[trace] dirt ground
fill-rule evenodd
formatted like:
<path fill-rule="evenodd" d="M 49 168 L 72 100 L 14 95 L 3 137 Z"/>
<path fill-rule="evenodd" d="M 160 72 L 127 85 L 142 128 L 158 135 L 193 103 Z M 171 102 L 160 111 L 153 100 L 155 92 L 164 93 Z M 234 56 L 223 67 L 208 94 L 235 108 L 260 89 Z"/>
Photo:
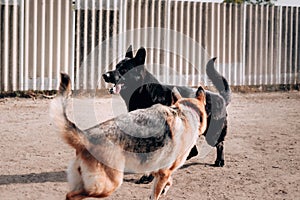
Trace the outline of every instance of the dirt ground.
<path fill-rule="evenodd" d="M 232 103 L 228 106 L 229 120 L 229 130 L 225 145 L 225 165 L 222 169 L 209 166 L 215 161 L 215 150 L 206 147 L 202 137 L 197 144 L 202 154 L 189 161 L 173 175 L 173 185 L 164 200 L 170 200 L 185 199 L 189 200 L 208 199 L 226 199 L 230 200 L 253 199 L 300 199 L 300 92 L 295 92 L 279 93 L 256 93 L 246 94 L 234 93 Z M 33 100 L 29 99 L 9 98 L 0 100 L 0 128 L 1 134 L 0 145 L 1 149 L 0 164 L 0 200 L 17 199 L 27 200 L 46 199 L 62 200 L 68 190 L 65 171 L 70 160 L 74 157 L 75 151 L 63 143 L 53 126 L 49 117 L 49 105 L 52 100 L 44 99 Z M 133 182 L 142 175 L 126 175 L 122 186 L 111 196 L 105 199 L 114 200 L 148 199 L 152 184 L 137 185 Z M 112 98 L 106 97 L 93 100 L 93 105 L 97 116 L 96 121 L 101 121 L 113 117 L 115 108 Z M 84 117 L 88 122 L 82 124 L 87 126 L 93 125 L 94 121 Z M 81 113 L 90 115 L 90 111 Z"/>

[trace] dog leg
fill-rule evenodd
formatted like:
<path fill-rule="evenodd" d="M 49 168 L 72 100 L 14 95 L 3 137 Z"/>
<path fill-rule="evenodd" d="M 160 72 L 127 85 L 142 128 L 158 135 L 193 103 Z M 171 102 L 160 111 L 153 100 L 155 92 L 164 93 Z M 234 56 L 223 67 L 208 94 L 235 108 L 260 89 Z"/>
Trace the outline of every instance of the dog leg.
<path fill-rule="evenodd" d="M 173 184 L 172 177 L 170 177 L 164 189 L 163 190 L 161 195 L 164 196 L 165 196 L 168 191 L 172 185 Z"/>
<path fill-rule="evenodd" d="M 225 165 L 224 156 L 224 146 L 223 148 L 224 143 L 223 142 L 219 142 L 221 143 L 217 144 L 216 148 L 217 150 L 217 156 L 214 166 L 217 167 L 223 167 Z"/>
<path fill-rule="evenodd" d="M 170 174 L 169 170 L 160 170 L 159 172 L 155 173 L 154 174 L 155 179 L 153 187 L 153 189 L 152 193 L 150 197 L 150 200 L 158 200 L 159 198 L 162 194 L 163 190 L 167 185 L 169 183 L 167 190 L 168 190 L 171 185 L 170 178 L 171 172 Z"/>
<path fill-rule="evenodd" d="M 227 133 L 227 118 L 224 122 L 221 134 L 218 140 L 218 144 L 216 146 L 217 152 L 217 156 L 214 166 L 219 167 L 223 167 L 225 165 L 224 156 L 224 143 L 225 137 Z"/>

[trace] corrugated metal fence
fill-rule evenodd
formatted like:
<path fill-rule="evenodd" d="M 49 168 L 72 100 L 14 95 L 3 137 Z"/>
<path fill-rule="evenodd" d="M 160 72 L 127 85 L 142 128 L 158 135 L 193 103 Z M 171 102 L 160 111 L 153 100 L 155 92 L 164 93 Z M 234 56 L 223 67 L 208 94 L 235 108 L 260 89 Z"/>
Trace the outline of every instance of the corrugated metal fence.
<path fill-rule="evenodd" d="M 105 84 L 101 77 L 102 73 L 113 68 L 116 63 L 124 57 L 127 48 L 131 43 L 136 51 L 141 45 L 147 48 L 147 68 L 164 82 L 196 86 L 200 83 L 209 84 L 208 80 L 205 74 L 205 64 L 209 58 L 216 56 L 218 69 L 229 80 L 231 85 L 239 86 L 248 85 L 289 85 L 300 84 L 300 7 L 285 7 L 203 3 L 198 1 L 128 0 L 102 1 L 98 0 L 78 0 L 74 3 L 70 0 L 65 1 L 55 0 L 0 0 L 0 91 L 32 90 L 51 90 L 57 88 L 59 72 L 65 71 L 71 74 L 75 89 L 87 89 L 104 88 Z"/>
<path fill-rule="evenodd" d="M 73 14 L 72 9 L 72 1 L 68 0 L 0 0 L 0 91 L 52 90 L 57 88 L 58 81 L 60 71 L 67 71 L 73 64 L 72 60 L 73 30 L 72 18 Z"/>

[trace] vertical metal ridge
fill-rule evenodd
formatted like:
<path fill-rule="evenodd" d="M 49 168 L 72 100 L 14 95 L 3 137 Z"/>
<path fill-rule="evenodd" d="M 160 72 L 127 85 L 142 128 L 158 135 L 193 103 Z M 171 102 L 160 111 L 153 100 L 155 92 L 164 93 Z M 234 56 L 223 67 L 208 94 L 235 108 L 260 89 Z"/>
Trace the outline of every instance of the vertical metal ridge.
<path fill-rule="evenodd" d="M 33 70 L 32 74 L 33 90 L 37 90 L 38 89 L 37 84 L 37 67 L 38 69 L 37 62 L 37 52 L 38 52 L 37 48 L 38 40 L 37 42 L 38 30 L 37 32 L 38 26 L 38 1 L 33 1 L 34 6 L 33 11 L 33 45 L 32 43 L 33 47 L 32 64 L 32 70 Z"/>
<path fill-rule="evenodd" d="M 149 27 L 148 21 L 149 11 L 149 1 L 152 1 L 150 0 L 145 0 L 145 4 L 144 11 L 145 12 L 144 17 L 145 15 L 144 19 L 143 24 L 144 22 L 144 27 L 147 28 Z M 148 36 L 146 33 L 142 36 L 144 37 L 144 42 L 145 46 L 148 46 L 148 41 L 149 43 Z M 146 64 L 148 59 L 149 60 L 146 56 Z"/>
<path fill-rule="evenodd" d="M 228 33 L 227 29 L 226 18 L 227 6 L 228 4 L 226 3 L 224 4 L 223 5 L 223 47 L 224 49 L 222 55 L 222 62 L 221 60 L 219 61 L 223 63 L 224 66 L 226 62 L 226 35 L 227 31 Z M 225 74 L 225 67 L 223 67 L 222 71 L 221 72 L 224 76 Z"/>
<path fill-rule="evenodd" d="M 25 5 L 25 45 L 24 45 L 25 47 L 24 54 L 25 52 L 24 59 L 25 57 L 24 62 L 24 89 L 25 91 L 29 89 L 28 79 L 29 77 L 29 13 L 30 13 L 29 9 L 30 1 L 24 1 L 26 2 Z"/>
<path fill-rule="evenodd" d="M 241 74 L 239 74 L 243 77 L 242 80 L 241 85 L 245 85 L 246 83 L 246 57 L 245 59 L 246 55 L 246 37 L 247 39 L 246 35 L 247 31 L 246 32 L 247 28 L 247 5 L 245 4 L 241 7 L 243 7 L 243 23 L 242 40 L 243 40 L 242 47 L 242 67 Z"/>
<path fill-rule="evenodd" d="M 268 35 L 269 35 L 269 22 L 268 24 L 269 18 L 269 7 L 271 6 L 267 6 L 266 5 L 264 14 L 265 16 L 265 26 L 266 28 L 264 36 L 264 55 L 262 59 L 263 65 L 264 74 L 264 78 L 262 84 L 265 85 L 269 82 L 269 79 L 271 75 L 269 72 L 269 55 L 270 49 L 268 47 L 268 43 L 270 43 Z"/>
<path fill-rule="evenodd" d="M 95 22 L 96 20 L 95 11 L 96 13 L 95 0 L 92 0 L 92 3 L 91 10 L 88 10 L 88 12 L 91 12 L 91 42 L 90 44 L 91 48 L 91 52 L 88 53 L 91 55 L 87 55 L 87 59 L 90 59 L 91 61 L 92 62 L 88 64 L 88 66 L 90 69 L 88 70 L 90 74 L 89 81 L 90 90 L 91 89 L 96 89 L 95 84 L 96 82 L 97 84 L 96 78 L 97 80 L 97 76 L 95 76 L 95 57 L 94 53 L 95 45 L 95 32 L 96 26 L 95 28 L 96 23 Z"/>
<path fill-rule="evenodd" d="M 118 17 L 119 29 L 119 38 L 117 54 L 117 59 L 119 59 L 119 56 L 123 54 L 125 52 L 123 52 L 126 47 L 126 38 L 124 36 L 126 31 L 126 1 L 124 0 L 119 0 L 119 19 Z M 118 0 L 114 0 L 117 1 L 118 1 Z M 123 20 L 124 18 L 125 20 Z M 100 76 L 99 77 L 100 79 Z"/>
<path fill-rule="evenodd" d="M 88 65 L 87 61 L 88 51 L 88 15 L 89 11 L 88 6 L 89 1 L 84 1 L 84 9 L 83 7 L 84 13 L 84 22 L 83 39 L 83 59 L 81 62 L 80 67 L 82 71 L 80 73 L 82 77 L 81 81 L 81 85 L 80 88 L 84 90 L 88 89 L 88 80 L 90 80 L 88 76 Z"/>
<path fill-rule="evenodd" d="M 48 69 L 48 76 L 49 84 L 48 88 L 50 91 L 53 87 L 54 89 L 53 82 L 53 62 L 53 53 L 54 55 L 53 46 L 54 40 L 53 33 L 54 15 L 53 17 L 54 12 L 54 8 L 53 1 L 49 1 L 49 48 L 48 46 L 49 50 Z"/>
<path fill-rule="evenodd" d="M 178 15 L 177 17 L 178 9 L 178 2 L 176 1 L 172 2 L 174 3 L 174 12 L 173 16 L 175 17 L 173 17 L 174 23 L 173 21 L 174 25 L 173 29 L 176 33 L 178 30 L 177 31 L 178 27 Z M 177 63 L 177 56 L 174 51 L 172 55 L 173 57 L 173 67 L 172 80 L 171 84 L 175 84 L 176 80 L 176 68 L 178 64 Z M 174 43 L 172 48 L 174 49 L 177 48 L 177 41 L 175 38 Z"/>
<path fill-rule="evenodd" d="M 111 70 L 109 68 L 109 57 L 110 53 L 109 50 L 110 48 L 108 40 L 109 40 L 110 34 L 109 36 L 110 30 L 110 1 L 107 1 L 107 4 L 105 9 L 106 11 L 106 20 L 105 25 L 106 23 L 105 31 L 106 35 L 105 36 L 105 54 L 101 55 L 105 57 L 105 62 L 104 67 L 105 65 L 105 71 Z"/>
<path fill-rule="evenodd" d="M 258 17 L 258 5 L 256 5 L 254 6 L 255 10 L 255 15 L 254 15 L 256 20 L 253 22 L 255 22 L 254 29 L 255 33 L 254 34 L 254 46 L 253 51 L 255 52 L 254 61 L 255 59 L 254 63 L 253 78 L 252 85 L 256 85 L 254 84 L 257 83 L 258 71 L 258 60 L 259 62 L 258 55 L 259 50 L 258 47 L 259 44 L 258 43 L 259 32 L 258 27 L 259 25 L 257 21 Z"/>
<path fill-rule="evenodd" d="M 183 39 L 184 38 L 180 37 L 179 46 L 180 51 L 179 60 L 179 66 L 178 64 L 179 70 L 179 75 L 182 75 L 183 73 L 183 68 L 182 70 L 183 62 L 183 57 L 182 59 L 183 51 Z M 184 15 L 183 13 L 184 9 L 183 10 L 184 6 L 183 3 L 185 2 L 180 2 L 180 20 L 181 18 L 180 23 L 179 31 L 182 35 L 184 30 L 183 24 L 185 23 L 183 23 Z M 181 77 L 179 80 L 179 85 L 182 85 L 183 83 Z"/>
<path fill-rule="evenodd" d="M 0 92 L 3 91 L 3 86 L 4 84 L 2 76 L 2 71 L 3 65 L 2 60 L 3 62 L 3 57 L 2 57 L 4 52 L 4 48 L 2 47 L 2 43 L 0 43 Z M 1 14 L 0 13 L 0 40 L 2 40 L 2 24 L 1 22 L 5 21 L 4 20 Z M 5 6 L 0 4 L 0 9 L 2 9 L 2 6 Z"/>
<path fill-rule="evenodd" d="M 269 72 L 270 76 L 268 80 L 268 84 L 274 84 L 274 78 L 273 69 L 274 61 L 273 63 L 274 55 L 274 36 L 273 38 L 274 32 L 274 22 L 270 19 L 274 19 L 274 12 L 275 8 L 274 6 L 270 6 L 269 13 L 270 16 L 271 14 L 271 17 L 269 17 L 270 21 L 270 30 L 269 34 L 270 48 L 270 56 L 268 64 L 269 64 L 269 69 L 268 74 Z"/>
<path fill-rule="evenodd" d="M 126 35 L 128 43 L 127 47 L 126 45 L 126 49 L 127 49 L 129 45 L 133 45 L 134 40 L 134 36 L 133 32 L 134 28 L 134 0 L 128 0 L 127 11 L 128 11 L 127 14 L 127 25 L 128 23 L 127 31 L 129 31 L 128 35 L 127 33 Z M 133 49 L 138 48 L 133 46 Z"/>
<path fill-rule="evenodd" d="M 59 1 L 57 9 L 57 25 L 58 29 L 56 29 L 57 46 L 56 47 L 56 73 L 55 77 L 56 81 L 56 87 L 60 86 L 59 85 L 60 78 L 61 64 L 61 33 L 62 25 L 61 27 L 62 9 L 62 1 Z"/>
<path fill-rule="evenodd" d="M 41 3 L 42 8 L 41 13 L 42 17 L 41 18 L 41 44 L 40 49 L 41 47 L 40 56 L 41 61 L 40 64 L 41 71 L 40 75 L 41 83 L 40 88 L 41 90 L 45 90 L 45 38 L 46 30 L 45 32 L 46 18 L 46 4 L 45 0 L 42 0 Z"/>
<path fill-rule="evenodd" d="M 22 91 L 24 90 L 24 37 L 25 33 L 24 31 L 25 17 L 24 12 L 25 14 L 25 3 L 23 0 L 20 4 L 19 21 L 20 26 L 19 31 L 19 75 L 19 87 L 18 89 Z M 1 32 L 0 34 L 0 39 L 1 37 Z M 1 22 L 1 18 L 0 20 Z M 1 48 L 0 50 L 1 52 Z M 1 55 L 0 58 L 1 59 Z M 1 64 L 1 60 L 0 61 Z M 1 82 L 0 84 L 1 86 Z"/>
<path fill-rule="evenodd" d="M 283 10 L 282 12 L 283 7 L 280 7 L 279 14 L 280 15 L 279 20 L 279 26 L 278 43 L 279 43 L 278 46 L 279 46 L 277 56 L 278 60 L 276 68 L 277 68 L 276 79 L 276 84 L 280 84 L 281 82 L 281 56 L 282 40 L 281 42 L 282 36 L 282 19 L 283 13 L 282 15 Z"/>
<path fill-rule="evenodd" d="M 120 39 L 116 37 L 118 33 L 119 34 L 120 34 L 120 30 L 118 30 L 118 14 L 120 17 L 120 13 L 118 9 L 117 10 L 118 3 L 117 5 L 117 0 L 114 0 L 113 3 L 113 11 L 112 9 L 113 15 L 113 26 L 112 37 L 115 38 Z M 117 51 L 118 53 L 118 43 L 114 41 L 113 42 L 113 48 L 112 55 L 112 59 L 110 59 L 112 62 L 112 66 L 115 66 L 117 64 L 117 60 L 116 59 L 118 56 Z M 97 78 L 100 79 L 101 77 L 101 76 Z"/>
<path fill-rule="evenodd" d="M 171 52 L 170 49 L 170 45 L 171 39 L 165 35 L 166 49 L 169 51 L 165 51 L 166 57 L 165 55 L 166 72 L 167 76 L 166 77 L 166 83 L 170 83 L 170 75 L 169 77 L 170 71 L 170 66 L 171 68 L 170 61 L 170 56 Z M 166 1 L 167 10 L 166 17 L 167 20 L 166 25 L 166 31 L 171 30 L 171 3 L 170 1 Z"/>
<path fill-rule="evenodd" d="M 238 76 L 241 69 L 240 68 L 240 57 L 239 59 L 241 49 L 240 48 L 240 41 L 237 41 L 240 39 L 240 35 L 238 30 L 241 25 L 241 18 L 239 10 L 241 9 L 241 5 L 234 5 L 233 7 L 234 15 L 233 13 L 234 29 L 234 35 L 233 42 L 234 54 L 232 57 L 234 65 L 234 68 L 235 70 L 233 74 L 233 81 L 235 86 L 240 85 L 241 80 L 240 82 L 241 77 L 239 76 Z"/>
<path fill-rule="evenodd" d="M 157 46 L 156 44 L 157 49 L 155 49 L 156 55 L 154 60 L 156 60 L 154 64 L 156 68 L 156 77 L 160 77 L 160 68 L 159 66 L 161 65 L 160 58 L 161 58 L 160 54 L 161 48 L 161 30 L 161 11 L 162 13 L 161 4 L 161 0 L 158 0 L 157 3 L 157 11 L 156 9 L 157 18 L 156 25 L 157 29 L 155 37 L 155 41 L 157 41 Z"/>
<path fill-rule="evenodd" d="M 103 9 L 99 10 L 99 22 L 98 27 L 99 31 L 98 36 L 99 40 L 98 38 L 98 66 L 95 67 L 98 67 L 98 76 L 100 80 L 99 80 L 98 84 L 98 88 L 103 88 L 101 87 L 106 85 L 104 84 L 102 84 L 102 82 L 100 78 L 103 72 L 102 65 L 103 67 L 103 61 L 102 56 L 103 52 L 102 50 L 103 40 L 102 42 L 103 34 L 102 26 L 103 20 L 103 10 L 101 10 Z"/>
<path fill-rule="evenodd" d="M 218 59 L 217 60 L 218 65 L 217 66 L 217 70 L 220 71 L 220 59 L 221 39 L 220 40 L 221 34 L 221 12 L 220 14 L 221 9 L 220 8 L 221 4 L 219 2 L 217 5 L 217 32 L 216 48 L 216 55 Z"/>
<path fill-rule="evenodd" d="M 289 80 L 288 84 L 294 84 L 294 83 L 293 79 L 294 81 L 293 75 L 294 77 L 293 70 L 293 60 L 292 62 L 293 56 L 293 46 L 294 42 L 293 31 L 294 27 L 293 24 L 293 20 L 294 22 L 293 17 L 294 10 L 291 6 L 290 9 L 290 28 L 289 26 L 290 31 L 290 35 L 288 37 L 290 40 L 288 48 L 289 50 L 289 62 L 288 60 L 289 67 L 288 65 L 289 69 L 288 68 L 287 72 L 288 70 Z"/>
<path fill-rule="evenodd" d="M 75 45 L 76 53 L 76 64 L 75 71 L 76 69 L 75 80 L 76 85 L 75 89 L 80 89 L 80 74 L 81 74 L 79 70 L 80 68 L 80 62 L 81 52 L 80 45 L 81 41 L 80 36 L 80 32 L 81 14 L 81 9 L 77 9 L 76 23 L 75 27 L 76 25 L 76 47 Z M 78 0 L 79 2 L 81 1 L 79 0 Z"/>
<path fill-rule="evenodd" d="M 287 84 L 288 82 L 287 77 L 287 73 L 284 72 L 287 72 L 287 41 L 288 22 L 287 24 L 288 20 L 288 7 L 285 7 L 284 17 L 281 19 L 285 21 L 284 27 L 283 32 L 284 30 L 283 35 L 284 35 L 283 38 L 284 39 L 283 44 L 283 71 L 281 72 L 283 76 L 283 84 Z"/>
<path fill-rule="evenodd" d="M 185 29 L 186 29 L 185 33 L 182 33 L 185 35 L 186 39 L 185 45 L 183 46 L 186 50 L 186 54 L 187 56 L 183 58 L 185 69 L 185 80 L 184 84 L 187 85 L 191 85 L 191 83 L 189 79 L 189 75 L 190 69 L 189 71 L 190 60 L 191 62 L 190 56 L 191 52 L 190 51 L 189 40 L 191 36 L 190 33 L 190 22 L 191 24 L 190 17 L 190 2 L 185 2 L 186 6 L 183 7 L 184 11 L 184 13 L 187 13 L 186 18 Z M 182 55 L 184 55 L 183 53 Z"/>
<path fill-rule="evenodd" d="M 228 39 L 228 58 L 227 63 L 230 64 L 232 63 L 232 58 L 231 60 L 232 53 L 231 55 L 232 47 L 232 39 L 231 35 Z M 228 20 L 229 25 L 228 29 L 229 31 L 227 32 L 232 34 L 232 6 L 234 5 L 230 4 L 229 5 L 229 13 Z M 233 70 L 231 71 L 229 68 L 230 67 L 226 67 L 225 71 L 226 71 L 225 75 L 230 84 L 233 85 L 233 81 L 231 77 L 232 76 L 232 72 Z"/>
<path fill-rule="evenodd" d="M 192 56 L 191 61 L 192 64 L 191 69 L 191 76 L 192 74 L 191 80 L 192 78 L 191 83 L 193 86 L 198 84 L 195 78 L 196 70 L 197 67 L 200 67 L 196 65 L 196 42 L 197 44 L 196 35 L 196 10 L 197 2 L 193 2 L 191 3 L 192 15 L 193 19 L 192 20 L 192 31 L 191 36 L 193 40 L 193 46 L 191 47 L 192 51 L 191 56 Z"/>
<path fill-rule="evenodd" d="M 70 65 L 69 53 L 70 51 L 69 47 L 70 39 L 70 25 L 68 24 L 72 23 L 72 19 L 70 19 L 70 9 L 72 5 L 72 1 L 68 0 L 65 0 L 64 8 L 64 22 L 65 26 L 64 31 L 64 54 L 63 68 L 62 70 L 67 73 L 69 73 Z"/>
<path fill-rule="evenodd" d="M 237 70 L 238 72 L 237 61 L 237 57 L 238 53 L 237 42 L 238 35 L 237 30 L 238 23 L 237 6 L 239 5 L 233 5 L 232 8 L 232 15 L 231 19 L 232 23 L 234 36 L 232 40 L 231 44 L 233 47 L 233 55 L 231 57 L 233 65 L 233 70 L 234 68 L 233 73 L 231 72 L 232 76 L 232 83 L 233 85 L 237 85 L 238 83 Z M 232 20 L 233 17 L 236 20 Z"/>
<path fill-rule="evenodd" d="M 154 28 L 155 26 L 155 2 L 157 1 L 152 1 L 151 6 L 149 8 L 151 13 L 150 15 L 152 19 L 151 20 L 150 28 Z M 149 55 L 149 59 L 147 60 L 149 60 L 150 68 L 149 70 L 153 73 L 154 73 L 154 68 L 153 63 L 155 62 L 154 55 L 155 55 L 154 53 L 155 49 L 153 47 L 150 51 L 150 55 L 149 53 L 146 55 Z M 152 43 L 155 39 L 155 33 L 154 31 L 150 31 L 150 37 L 149 35 L 150 40 L 149 43 L 152 48 L 154 44 Z"/>
<path fill-rule="evenodd" d="M 18 90 L 18 76 L 17 78 L 18 68 L 17 66 L 18 62 L 18 50 L 17 46 L 18 36 L 18 28 L 17 24 L 18 20 L 18 6 L 17 2 L 14 2 L 13 9 L 12 30 L 12 35 L 11 33 L 12 39 L 12 60 L 11 65 L 12 63 L 12 73 L 11 71 L 12 77 L 11 76 L 12 81 L 11 90 L 14 91 Z"/>
<path fill-rule="evenodd" d="M 140 29 L 141 27 L 141 0 L 137 0 L 136 4 L 137 4 L 138 9 L 137 10 L 137 16 L 135 17 L 137 22 L 137 27 L 134 28 Z M 135 36 L 136 40 L 136 44 L 138 44 L 138 46 L 141 46 L 141 35 L 140 31 L 137 31 L 137 35 Z"/>
<path fill-rule="evenodd" d="M 299 58 L 300 56 L 298 55 L 299 53 L 299 41 L 300 37 L 299 32 L 299 13 L 300 9 L 298 6 L 296 9 L 295 7 L 296 13 L 296 20 L 295 24 L 296 28 L 296 33 L 295 40 L 296 38 L 295 45 L 296 43 L 295 54 L 295 83 L 293 84 L 300 84 L 299 78 L 300 68 Z"/>
<path fill-rule="evenodd" d="M 202 49 L 203 48 L 205 47 L 202 47 L 202 23 L 203 7 L 203 3 L 201 2 L 198 3 L 199 15 L 199 19 L 197 24 L 199 28 L 198 35 L 197 34 L 197 39 L 199 43 L 199 45 Z M 202 63 L 203 65 L 202 58 L 203 60 L 202 54 L 202 50 L 201 48 L 200 54 L 201 55 L 197 55 L 198 61 L 198 77 L 197 75 L 198 79 L 198 83 L 199 82 L 202 84 L 204 84 L 203 79 L 202 77 L 205 77 L 200 75 L 202 74 L 201 72 L 203 67 L 201 66 L 203 66 Z"/>
<path fill-rule="evenodd" d="M 263 42 L 264 24 L 264 15 L 263 17 L 264 11 L 260 5 L 258 8 L 258 16 L 260 16 L 261 22 L 260 20 L 260 24 L 258 20 L 259 26 L 258 24 L 259 32 L 259 53 L 258 55 L 259 59 L 259 63 L 257 73 L 258 78 L 259 76 L 259 85 L 262 85 L 263 81 L 263 60 L 262 62 L 263 56 Z"/>
<path fill-rule="evenodd" d="M 4 50 L 5 48 L 3 59 L 3 64 L 2 75 L 1 79 L 3 80 L 3 89 L 4 91 L 8 91 L 10 89 L 8 83 L 9 79 L 8 75 L 9 77 L 9 50 L 10 52 L 9 42 L 10 38 L 9 37 L 9 5 L 7 4 L 8 5 L 4 5 L 4 38 Z"/>
<path fill-rule="evenodd" d="M 71 30 L 69 33 L 71 34 L 70 40 L 69 40 L 71 44 L 70 54 L 67 54 L 71 56 L 69 59 L 70 61 L 70 71 L 69 71 L 71 79 L 72 85 L 72 90 L 76 89 L 75 88 L 75 69 L 76 65 L 75 54 L 76 42 L 75 37 L 76 33 L 75 30 L 76 24 L 76 19 L 75 4 L 74 6 L 72 0 L 70 0 L 70 5 L 69 5 L 71 12 L 71 16 L 70 20 L 71 26 L 70 24 Z"/>
<path fill-rule="evenodd" d="M 214 14 L 215 8 L 215 4 L 213 3 L 211 3 L 211 25 L 212 23 L 211 28 L 211 48 L 210 55 L 211 57 L 215 57 L 215 50 L 214 52 L 215 47 L 214 44 L 215 46 L 215 41 L 214 37 L 215 31 L 215 18 Z"/>

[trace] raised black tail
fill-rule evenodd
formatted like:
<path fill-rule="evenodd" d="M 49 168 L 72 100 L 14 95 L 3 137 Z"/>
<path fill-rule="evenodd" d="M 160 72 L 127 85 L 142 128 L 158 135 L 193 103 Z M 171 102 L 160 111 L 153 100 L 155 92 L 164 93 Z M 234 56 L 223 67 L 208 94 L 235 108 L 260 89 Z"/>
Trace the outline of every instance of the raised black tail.
<path fill-rule="evenodd" d="M 206 72 L 208 76 L 212 82 L 215 87 L 216 87 L 220 94 L 224 99 L 227 105 L 230 103 L 231 99 L 231 90 L 227 80 L 218 72 L 216 70 L 214 66 L 214 63 L 216 59 L 216 57 L 209 60 L 206 66 Z"/>

